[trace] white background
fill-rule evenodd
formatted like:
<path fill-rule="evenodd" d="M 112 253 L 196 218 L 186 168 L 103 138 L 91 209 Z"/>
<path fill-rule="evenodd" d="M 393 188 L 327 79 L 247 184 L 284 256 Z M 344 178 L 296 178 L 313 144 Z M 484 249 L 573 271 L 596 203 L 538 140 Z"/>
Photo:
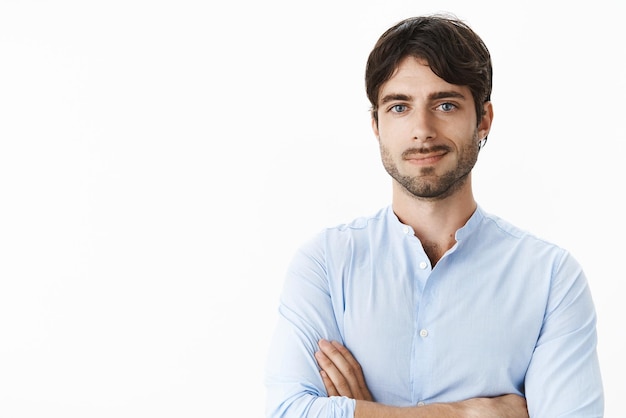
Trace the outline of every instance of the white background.
<path fill-rule="evenodd" d="M 468 22 L 486 41 L 494 60 L 494 127 L 474 173 L 475 196 L 483 208 L 570 250 L 586 270 L 598 310 L 599 353 L 606 386 L 606 417 L 626 417 L 624 318 L 624 194 L 626 139 L 624 108 L 626 89 L 624 2 L 478 1 L 241 1 L 214 3 L 207 1 L 0 1 L 0 417 L 262 417 L 264 405 L 263 369 L 285 267 L 297 247 L 321 228 L 372 213 L 390 201 L 390 182 L 380 163 L 370 125 L 362 75 L 367 55 L 379 35 L 400 18 L 447 10 Z"/>

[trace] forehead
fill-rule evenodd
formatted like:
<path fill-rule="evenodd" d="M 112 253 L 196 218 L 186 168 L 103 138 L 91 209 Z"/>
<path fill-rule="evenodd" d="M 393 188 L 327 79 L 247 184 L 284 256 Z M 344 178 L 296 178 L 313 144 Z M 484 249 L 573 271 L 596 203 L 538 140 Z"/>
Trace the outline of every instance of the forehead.
<path fill-rule="evenodd" d="M 452 84 L 446 81 L 434 73 L 426 60 L 414 57 L 406 57 L 400 62 L 390 78 L 382 84 L 379 93 L 379 103 L 386 95 L 393 94 L 405 94 L 415 97 L 427 97 L 439 92 L 445 91 L 456 92 L 466 97 L 471 97 L 471 93 L 469 87 Z"/>

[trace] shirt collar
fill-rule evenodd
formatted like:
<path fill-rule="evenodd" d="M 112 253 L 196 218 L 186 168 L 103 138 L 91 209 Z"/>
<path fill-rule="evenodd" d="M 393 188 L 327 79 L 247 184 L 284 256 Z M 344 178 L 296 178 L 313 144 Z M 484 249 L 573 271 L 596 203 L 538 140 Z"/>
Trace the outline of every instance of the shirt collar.
<path fill-rule="evenodd" d="M 456 231 L 455 236 L 456 241 L 459 242 L 468 236 L 477 229 L 479 225 L 485 216 L 484 212 L 479 205 L 468 220 L 465 225 Z M 393 210 L 392 205 L 388 205 L 386 215 L 389 220 L 389 224 L 393 230 L 402 235 L 410 234 L 414 236 L 414 231 L 412 227 L 401 222 Z"/>
<path fill-rule="evenodd" d="M 479 225 L 482 221 L 484 217 L 484 212 L 478 205 L 476 209 L 468 220 L 465 225 L 456 231 L 455 238 L 457 242 L 461 241 L 468 236 L 477 229 Z"/>

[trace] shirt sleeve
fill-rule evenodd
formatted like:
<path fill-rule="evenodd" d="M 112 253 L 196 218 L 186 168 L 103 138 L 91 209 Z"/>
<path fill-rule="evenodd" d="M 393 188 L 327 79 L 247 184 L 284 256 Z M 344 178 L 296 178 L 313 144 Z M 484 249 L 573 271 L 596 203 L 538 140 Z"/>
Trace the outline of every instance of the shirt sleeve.
<path fill-rule="evenodd" d="M 276 328 L 270 344 L 265 376 L 266 389 L 267 393 L 266 416 L 273 418 L 283 417 L 288 418 L 315 417 L 334 418 L 352 418 L 354 414 L 355 400 L 344 397 L 328 397 L 325 390 L 314 355 L 318 348 L 317 344 L 320 338 L 342 341 L 338 326 L 328 281 L 324 258 L 324 241 L 321 235 L 298 250 L 288 268 L 280 301 Z"/>
<path fill-rule="evenodd" d="M 597 354 L 596 313 L 586 278 L 580 266 L 569 254 L 566 253 L 554 272 L 544 322 L 526 375 L 525 384 L 527 403 L 530 418 L 576 417 L 599 418 L 603 417 L 604 404 L 603 389 Z"/>

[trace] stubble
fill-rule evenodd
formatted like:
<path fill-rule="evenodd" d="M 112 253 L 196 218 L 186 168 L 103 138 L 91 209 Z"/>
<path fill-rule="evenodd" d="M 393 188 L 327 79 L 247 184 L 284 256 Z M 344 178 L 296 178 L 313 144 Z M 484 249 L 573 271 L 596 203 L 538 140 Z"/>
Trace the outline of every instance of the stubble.
<path fill-rule="evenodd" d="M 440 175 L 435 175 L 436 169 L 430 166 L 423 167 L 417 175 L 410 175 L 402 174 L 388 149 L 383 144 L 380 140 L 380 149 L 382 162 L 385 169 L 393 179 L 401 185 L 406 192 L 417 198 L 428 200 L 440 200 L 452 195 L 466 183 L 472 170 L 476 163 L 479 151 L 477 130 L 473 136 L 473 140 L 468 142 L 464 147 L 459 149 L 459 158 L 456 167 Z M 442 145 L 437 146 L 406 149 L 402 155 L 402 159 L 411 154 L 426 154 L 440 150 L 450 151 L 449 147 Z"/>

